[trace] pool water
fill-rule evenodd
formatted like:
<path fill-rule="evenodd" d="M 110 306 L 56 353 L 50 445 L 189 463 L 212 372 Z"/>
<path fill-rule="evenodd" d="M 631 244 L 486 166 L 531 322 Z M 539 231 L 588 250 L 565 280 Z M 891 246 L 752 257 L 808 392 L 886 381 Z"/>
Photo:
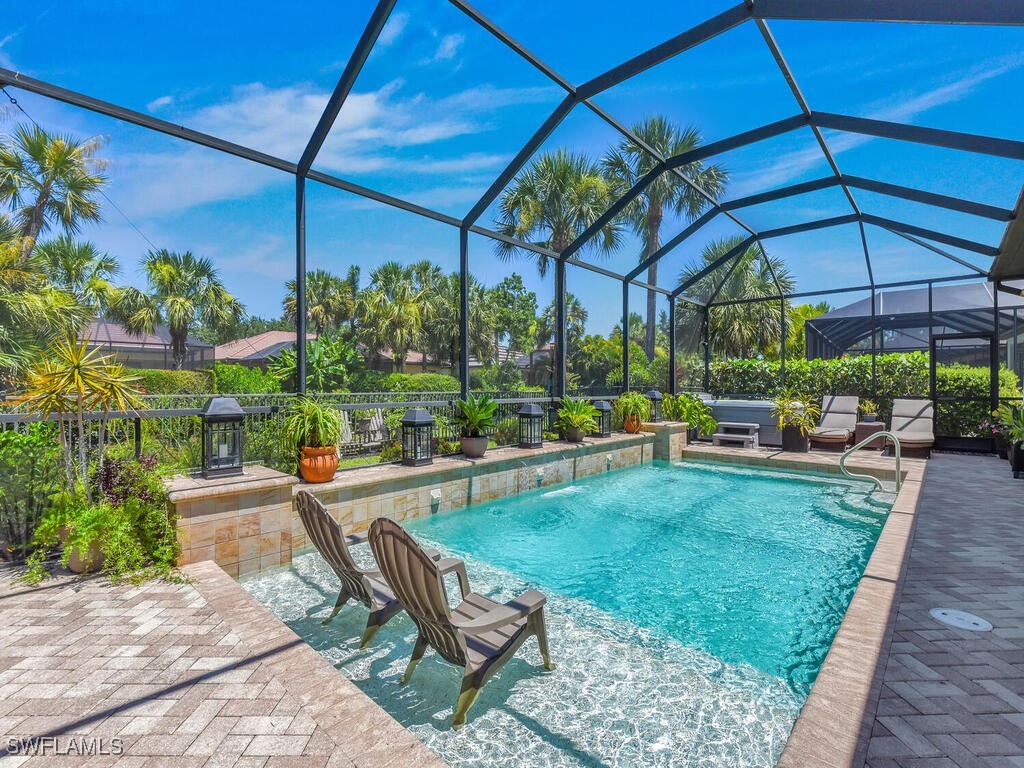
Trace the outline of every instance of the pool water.
<path fill-rule="evenodd" d="M 366 611 L 349 605 L 330 626 L 319 625 L 337 595 L 337 580 L 315 552 L 296 558 L 291 568 L 248 581 L 244 585 L 401 722 L 454 766 L 771 766 L 776 761 L 863 572 L 891 503 L 869 496 L 867 485 L 705 463 L 649 464 L 409 522 L 406 527 L 420 539 L 466 560 L 474 590 L 504 600 L 531 586 L 548 594 L 547 621 L 555 672 L 544 672 L 532 639 L 486 687 L 464 730 L 453 732 L 448 728 L 462 673 L 430 653 L 408 686 L 398 686 L 416 631 L 405 615 L 390 622 L 367 651 L 357 651 Z"/>

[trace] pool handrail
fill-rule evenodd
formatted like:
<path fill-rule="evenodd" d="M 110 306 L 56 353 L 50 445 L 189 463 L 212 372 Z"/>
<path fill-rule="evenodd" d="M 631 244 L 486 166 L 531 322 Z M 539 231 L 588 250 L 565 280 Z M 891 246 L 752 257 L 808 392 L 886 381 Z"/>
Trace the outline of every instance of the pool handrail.
<path fill-rule="evenodd" d="M 852 473 L 845 466 L 847 458 L 858 450 L 879 439 L 890 439 L 894 447 L 895 465 L 895 488 L 897 493 L 901 488 L 902 483 L 901 462 L 901 455 L 899 438 L 893 433 L 888 430 L 875 433 L 843 452 L 839 461 L 839 467 L 842 473 L 852 479 L 869 481 L 874 483 L 877 490 L 886 490 L 881 480 L 875 476 L 861 473 Z"/>

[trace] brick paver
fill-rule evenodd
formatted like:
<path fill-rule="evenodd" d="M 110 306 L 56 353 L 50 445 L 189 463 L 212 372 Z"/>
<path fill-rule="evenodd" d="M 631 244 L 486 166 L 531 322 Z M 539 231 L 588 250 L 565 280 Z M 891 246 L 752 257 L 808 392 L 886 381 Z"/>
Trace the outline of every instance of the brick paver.
<path fill-rule="evenodd" d="M 1008 463 L 994 458 L 937 454 L 930 460 L 921 494 L 909 565 L 898 601 L 898 610 L 865 763 L 866 768 L 917 768 L 923 766 L 970 768 L 1024 767 L 1024 482 L 1012 479 Z M 977 633 L 947 628 L 930 617 L 929 610 L 937 607 L 956 608 L 980 615 L 994 624 L 993 632 Z"/>
<path fill-rule="evenodd" d="M 113 585 L 101 578 L 55 580 L 38 589 L 21 586 L 8 575 L 0 577 L 0 765 L 57 766 L 224 766 L 339 768 L 421 765 L 437 768 L 445 764 L 211 562 L 186 568 L 192 584 Z"/>

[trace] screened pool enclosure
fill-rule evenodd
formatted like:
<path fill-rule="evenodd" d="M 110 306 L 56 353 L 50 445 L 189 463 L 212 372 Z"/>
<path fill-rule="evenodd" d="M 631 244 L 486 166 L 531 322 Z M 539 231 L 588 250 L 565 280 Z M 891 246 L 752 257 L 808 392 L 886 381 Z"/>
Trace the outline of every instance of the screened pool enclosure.
<path fill-rule="evenodd" d="M 296 156 L 269 152 L 266 145 L 248 146 L 10 69 L 0 69 L 7 96 L 32 93 L 293 177 L 298 392 L 305 392 L 307 241 L 314 229 L 307 216 L 310 190 L 330 190 L 448 227 L 461 281 L 458 365 L 463 393 L 470 389 L 472 269 L 495 258 L 496 242 L 549 264 L 554 310 L 551 397 L 572 389 L 567 376 L 567 293 L 597 277 L 620 309 L 623 330 L 644 304 L 664 309 L 670 341 L 666 390 L 707 390 L 715 362 L 738 354 L 716 337 L 716 319 L 740 304 L 757 303 L 779 313 L 773 352 L 779 383 L 786 383 L 787 360 L 922 351 L 936 361 L 991 366 L 991 406 L 999 397 L 1000 368 L 1022 372 L 1021 281 L 1024 277 L 1024 225 L 1021 221 L 1024 144 L 1019 121 L 1000 122 L 999 104 L 975 116 L 962 130 L 918 124 L 929 107 L 899 94 L 917 75 L 907 61 L 882 61 L 892 67 L 896 106 L 885 111 L 865 97 L 844 109 L 845 89 L 858 77 L 857 42 L 830 57 L 820 49 L 798 45 L 833 24 L 854 40 L 894 40 L 890 30 L 917 24 L 969 36 L 1024 31 L 1024 5 L 1014 0 L 974 2 L 807 0 L 751 0 L 736 4 L 700 3 L 708 18 L 693 24 L 691 8 L 650 10 L 665 40 L 590 78 L 569 79 L 532 52 L 530 21 L 498 3 L 436 2 L 436 24 L 458 24 L 459 35 L 484 35 L 505 67 L 524 73 L 523 94 L 531 87 L 550 100 L 520 147 L 503 147 L 503 166 L 470 205 L 459 211 L 439 201 L 435 207 L 363 184 L 358 171 L 342 175 L 323 160 L 323 151 L 345 128 L 356 86 L 378 56 L 402 56 L 380 39 L 402 1 L 384 0 L 366 7 L 367 19 L 314 128 Z M 569 145 L 581 120 L 616 142 L 630 142 L 649 160 L 650 169 L 620 191 L 608 208 L 560 249 L 503 234 L 493 222 L 499 199 L 529 162 L 556 141 Z M 774 89 L 772 115 L 749 128 L 716 136 L 676 156 L 662 156 L 628 127 L 641 113 L 677 107 L 645 79 L 662 70 L 685 80 L 680 61 L 704 54 L 701 65 L 691 69 L 694 90 L 711 81 L 709 98 L 742 98 L 746 87 Z M 704 202 L 694 215 L 665 215 L 665 236 L 626 263 L 604 264 L 588 248 L 653 182 L 675 176 Z M 754 248 L 776 290 L 751 297 L 723 291 L 744 255 Z M 720 198 L 691 180 L 690 165 L 727 159 L 743 193 Z M 766 249 L 785 248 L 812 278 L 809 289 L 787 289 L 775 274 Z M 787 324 L 793 305 L 826 300 L 831 310 L 805 324 L 805 348 L 791 349 Z M 706 80 L 730 65 L 730 51 L 738 45 L 770 65 L 723 83 Z M 736 245 L 707 262 L 694 261 L 704 244 L 727 235 L 737 237 Z M 772 219 L 780 203 L 807 200 L 794 220 Z M 806 234 L 828 230 L 836 247 L 806 249 Z M 559 61 L 587 42 L 567 28 Z M 622 383 L 632 382 L 630 343 L 621 343 Z M 904 169 L 935 183 L 900 183 Z M 789 160 L 791 167 L 766 169 L 766 156 Z M 657 285 L 648 282 L 651 267 L 661 264 Z M 479 77 L 488 77 L 488 61 L 478 61 Z M 783 53 L 797 49 L 793 67 Z M 410 14 L 427 12 L 409 3 Z M 171 56 L 154 48 L 148 56 Z M 984 83 L 985 71 L 971 76 Z"/>

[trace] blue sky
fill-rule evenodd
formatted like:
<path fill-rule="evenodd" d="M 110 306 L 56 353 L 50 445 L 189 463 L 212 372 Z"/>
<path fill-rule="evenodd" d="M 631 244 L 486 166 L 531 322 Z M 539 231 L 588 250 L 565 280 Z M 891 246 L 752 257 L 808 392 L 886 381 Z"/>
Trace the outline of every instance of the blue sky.
<path fill-rule="evenodd" d="M 0 65 L 296 161 L 374 5 L 365 1 L 292 3 L 76 2 L 7 7 L 0 22 Z M 563 96 L 561 91 L 445 1 L 401 0 L 321 153 L 315 167 L 461 217 Z M 293 180 L 282 173 L 14 90 L 27 112 L 47 127 L 86 136 L 104 134 L 111 182 L 106 192 L 143 235 L 110 206 L 85 235 L 122 260 L 126 280 L 138 282 L 136 263 L 150 243 L 214 258 L 230 287 L 254 314 L 278 315 L 285 281 L 294 270 Z M 770 26 L 813 109 L 1024 140 L 1024 107 L 1018 94 L 1024 63 L 1024 29 L 925 25 L 774 22 Z M 657 113 L 699 130 L 711 142 L 799 112 L 754 24 L 748 23 L 598 96 L 595 101 L 627 124 Z M 477 6 L 573 83 L 579 83 L 731 6 L 732 2 L 646 2 L 642 14 L 621 3 L 575 0 L 554 3 L 479 0 Z M 342 272 L 353 262 L 368 270 L 385 260 L 433 259 L 452 271 L 458 267 L 457 230 L 313 183 L 308 208 L 309 265 Z M 1012 208 L 1024 177 L 1022 163 L 911 144 L 825 131 L 842 171 Z M 830 174 L 809 130 L 802 130 L 720 156 L 732 179 L 724 200 Z M 858 285 L 868 281 L 856 224 L 768 241 L 768 251 L 787 260 L 801 291 Z M 997 246 L 1003 224 L 855 190 L 862 210 Z M 963 268 L 888 232 L 867 229 L 877 282 L 964 273 Z M 841 190 L 831 189 L 740 211 L 745 221 L 759 231 L 850 212 Z M 590 312 L 590 331 L 607 332 L 619 317 L 621 292 L 617 282 L 572 268 L 568 285 Z M 588 111 L 579 107 L 554 133 L 544 148 L 567 147 L 597 159 L 619 137 Z M 471 237 L 471 271 L 488 284 L 518 270 L 545 305 L 552 297 L 551 278 L 541 281 L 531 262 L 502 263 L 485 237 Z M 721 217 L 662 262 L 661 282 L 668 287 L 707 241 L 740 231 Z M 599 263 L 622 273 L 636 262 L 640 244 L 630 237 L 622 249 Z M 672 237 L 686 222 L 667 219 L 662 236 Z M 947 248 L 985 269 L 988 258 Z M 834 305 L 858 298 L 849 294 L 829 298 Z M 636 288 L 630 300 L 639 308 L 644 293 Z M 14 124 L 9 108 L 0 130 Z"/>

